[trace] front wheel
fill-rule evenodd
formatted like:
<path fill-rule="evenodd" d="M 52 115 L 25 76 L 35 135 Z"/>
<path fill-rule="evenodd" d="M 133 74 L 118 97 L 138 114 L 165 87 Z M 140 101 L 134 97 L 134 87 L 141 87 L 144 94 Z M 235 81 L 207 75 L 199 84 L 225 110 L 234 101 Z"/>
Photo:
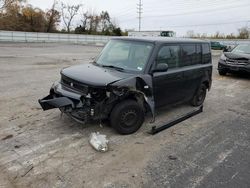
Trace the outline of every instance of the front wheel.
<path fill-rule="evenodd" d="M 201 84 L 201 85 L 198 89 L 196 93 L 191 101 L 191 104 L 194 106 L 198 106 L 202 105 L 206 97 L 207 88 L 205 84 Z"/>
<path fill-rule="evenodd" d="M 140 128 L 144 121 L 144 111 L 140 105 L 135 101 L 133 100 L 126 100 L 116 105 L 112 111 L 110 117 L 111 126 L 119 133 L 124 135 L 131 134 L 135 132 Z"/>
<path fill-rule="evenodd" d="M 225 75 L 228 73 L 224 70 L 218 70 L 219 74 L 220 75 L 224 76 Z"/>

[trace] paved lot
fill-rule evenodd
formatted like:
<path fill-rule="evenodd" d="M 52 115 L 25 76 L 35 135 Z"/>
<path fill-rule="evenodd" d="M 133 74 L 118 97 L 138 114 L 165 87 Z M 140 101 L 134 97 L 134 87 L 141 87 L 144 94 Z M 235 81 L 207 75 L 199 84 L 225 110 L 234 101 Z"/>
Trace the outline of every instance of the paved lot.
<path fill-rule="evenodd" d="M 59 110 L 54 110 L 43 112 L 37 103 L 38 99 L 47 95 L 50 87 L 53 82 L 59 79 L 59 73 L 61 68 L 80 63 L 87 62 L 99 52 L 100 48 L 92 46 L 62 45 L 50 44 L 8 44 L 0 43 L 0 131 L 0 187 L 103 187 L 109 188 L 118 187 L 218 187 L 250 187 L 250 76 L 242 76 L 230 75 L 222 77 L 217 74 L 216 67 L 219 52 L 214 53 L 213 59 L 214 65 L 213 83 L 212 90 L 208 94 L 204 107 L 204 112 L 159 134 L 152 136 L 146 133 L 152 126 L 149 122 L 150 118 L 136 134 L 125 136 L 117 135 L 108 125 L 81 125 L 64 116 L 61 117 Z M 94 131 L 98 131 L 107 135 L 110 141 L 110 150 L 106 153 L 98 153 L 91 148 L 88 142 L 89 134 Z M 169 109 L 160 109 L 156 125 L 191 109 L 187 104 Z"/>

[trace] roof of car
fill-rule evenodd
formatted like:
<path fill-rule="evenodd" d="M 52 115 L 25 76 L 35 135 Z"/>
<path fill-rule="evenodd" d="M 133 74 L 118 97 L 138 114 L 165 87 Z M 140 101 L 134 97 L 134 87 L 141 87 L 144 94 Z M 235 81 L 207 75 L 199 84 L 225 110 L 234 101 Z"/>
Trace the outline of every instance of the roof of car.
<path fill-rule="evenodd" d="M 209 43 L 209 41 L 205 40 L 194 39 L 188 38 L 182 38 L 166 37 L 115 37 L 111 39 L 122 40 L 127 40 L 142 41 L 147 42 L 164 43 Z"/>

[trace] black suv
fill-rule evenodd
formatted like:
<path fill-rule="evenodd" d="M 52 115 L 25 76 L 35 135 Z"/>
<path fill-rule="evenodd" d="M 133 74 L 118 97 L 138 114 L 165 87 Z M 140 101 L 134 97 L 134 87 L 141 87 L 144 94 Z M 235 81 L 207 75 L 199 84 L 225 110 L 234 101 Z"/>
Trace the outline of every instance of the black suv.
<path fill-rule="evenodd" d="M 108 119 L 113 127 L 121 134 L 130 134 L 135 132 L 140 128 L 144 121 L 145 112 L 151 112 L 154 120 L 155 112 L 155 108 L 172 104 L 189 101 L 194 106 L 199 106 L 203 104 L 207 91 L 211 86 L 212 67 L 210 46 L 209 42 L 199 40 L 187 39 L 161 38 L 135 38 L 121 37 L 110 40 L 98 57 L 95 62 L 69 67 L 61 71 L 61 80 L 53 84 L 49 95 L 38 101 L 44 110 L 55 108 L 59 108 L 62 112 L 67 114 L 76 120 L 84 123 L 90 120 L 101 120 Z"/>
<path fill-rule="evenodd" d="M 225 52 L 222 54 L 218 63 L 218 71 L 220 75 L 225 75 L 228 73 L 241 72 L 245 72 L 250 73 L 250 44 L 241 44 L 237 46 L 230 52 Z"/>

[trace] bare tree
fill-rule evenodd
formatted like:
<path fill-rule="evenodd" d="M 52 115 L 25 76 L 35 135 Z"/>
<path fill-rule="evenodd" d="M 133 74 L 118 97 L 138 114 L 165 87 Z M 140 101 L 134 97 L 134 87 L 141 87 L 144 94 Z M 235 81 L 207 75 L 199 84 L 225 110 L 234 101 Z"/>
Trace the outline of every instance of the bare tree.
<path fill-rule="evenodd" d="M 16 0 L 0 0 L 0 11 L 4 10 L 5 8 L 9 6 L 9 5 L 15 1 Z"/>
<path fill-rule="evenodd" d="M 111 22 L 111 19 L 108 12 L 106 11 L 102 11 L 100 15 L 101 28 L 102 32 L 103 32 L 108 29 Z"/>
<path fill-rule="evenodd" d="M 90 11 L 84 11 L 82 8 L 80 15 L 80 20 L 82 24 L 82 31 L 85 32 L 88 28 L 87 29 L 88 25 L 91 15 L 89 12 Z"/>
<path fill-rule="evenodd" d="M 62 3 L 61 6 L 62 6 L 61 9 L 61 14 L 63 22 L 65 25 L 67 29 L 68 34 L 70 32 L 70 28 L 72 25 L 72 21 L 76 15 L 77 15 L 79 10 L 82 5 L 81 4 L 75 5 L 71 5 Z"/>
<path fill-rule="evenodd" d="M 47 24 L 46 32 L 51 32 L 55 30 L 56 30 L 56 25 L 59 21 L 60 23 L 60 14 L 58 10 L 56 10 L 57 1 L 55 0 L 54 1 L 51 9 L 46 12 Z"/>
<path fill-rule="evenodd" d="M 239 29 L 238 28 L 239 35 L 238 33 L 238 38 L 243 39 L 248 39 L 250 36 L 250 32 L 248 28 L 247 27 L 243 27 Z"/>

